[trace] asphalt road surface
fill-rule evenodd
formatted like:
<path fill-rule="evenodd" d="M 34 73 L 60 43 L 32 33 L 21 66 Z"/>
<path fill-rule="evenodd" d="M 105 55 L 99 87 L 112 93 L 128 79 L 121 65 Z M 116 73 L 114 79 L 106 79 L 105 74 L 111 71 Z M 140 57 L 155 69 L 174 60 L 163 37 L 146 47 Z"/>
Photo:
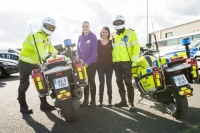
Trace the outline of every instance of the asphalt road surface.
<path fill-rule="evenodd" d="M 107 102 L 107 98 L 106 87 L 104 94 L 104 106 L 91 109 L 86 107 L 80 109 L 78 117 L 75 121 L 71 122 L 66 122 L 64 118 L 59 115 L 56 110 L 49 112 L 42 112 L 39 108 L 40 102 L 36 91 L 32 82 L 27 92 L 27 102 L 29 107 L 33 109 L 34 113 L 30 115 L 22 115 L 19 111 L 19 105 L 17 99 L 17 91 L 19 83 L 19 76 L 20 75 L 16 74 L 9 77 L 0 79 L 0 119 L 0 133 L 30 133 L 34 132 L 41 133 L 46 133 L 50 132 L 57 133 L 200 133 L 200 85 L 196 84 L 192 85 L 194 89 L 194 96 L 188 98 L 189 106 L 188 112 L 183 119 L 176 119 L 168 114 L 166 112 L 162 104 L 156 103 L 152 101 L 145 99 L 138 103 L 140 98 L 136 92 L 135 105 L 136 108 L 134 113 L 129 112 L 128 107 L 118 108 L 115 107 L 109 108 L 106 106 Z M 117 87 L 115 82 L 115 78 L 113 75 L 113 103 L 120 101 Z M 98 100 L 98 87 L 99 83 L 96 77 L 97 93 L 97 102 Z M 48 96 L 48 100 L 51 105 L 55 101 L 53 100 Z"/>

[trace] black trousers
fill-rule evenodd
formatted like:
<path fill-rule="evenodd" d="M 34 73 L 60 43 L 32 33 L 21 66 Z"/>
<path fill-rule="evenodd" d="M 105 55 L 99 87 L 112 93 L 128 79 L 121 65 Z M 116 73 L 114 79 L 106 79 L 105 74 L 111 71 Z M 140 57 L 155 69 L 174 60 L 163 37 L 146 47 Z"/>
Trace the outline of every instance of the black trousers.
<path fill-rule="evenodd" d="M 131 63 L 129 62 L 118 62 L 114 63 L 114 68 L 116 76 L 116 82 L 118 86 L 119 90 L 119 92 L 123 93 L 123 95 L 126 91 L 124 85 L 124 81 L 127 89 L 128 95 L 132 95 L 132 94 L 134 91 L 134 89 L 132 85 L 132 80 L 131 67 Z M 129 100 L 130 102 L 131 98 L 130 96 Z"/>
<path fill-rule="evenodd" d="M 112 97 L 112 80 L 113 68 L 113 64 L 100 64 L 98 65 L 98 69 L 99 83 L 100 81 L 99 88 L 99 101 L 102 102 L 103 98 L 104 89 L 105 77 L 106 75 L 106 79 L 107 91 L 108 97 L 111 101 Z"/>
<path fill-rule="evenodd" d="M 18 62 L 18 66 L 20 77 L 20 84 L 18 90 L 18 94 L 21 95 L 25 95 L 25 93 L 27 90 L 30 84 L 29 80 L 29 76 L 31 75 L 32 70 L 36 69 L 39 67 L 36 65 L 31 64 L 21 61 L 20 59 Z"/>
<path fill-rule="evenodd" d="M 85 89 L 88 91 L 90 90 L 91 94 L 91 99 L 95 100 L 96 94 L 96 89 L 95 78 L 97 67 L 97 62 L 95 63 L 93 63 L 86 68 L 88 77 L 88 84 Z"/>

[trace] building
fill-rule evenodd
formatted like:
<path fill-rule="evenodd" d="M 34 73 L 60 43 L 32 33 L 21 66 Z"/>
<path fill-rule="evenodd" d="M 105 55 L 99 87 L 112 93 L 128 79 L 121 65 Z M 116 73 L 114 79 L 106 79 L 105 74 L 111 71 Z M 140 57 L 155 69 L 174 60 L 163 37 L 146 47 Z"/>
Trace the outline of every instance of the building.
<path fill-rule="evenodd" d="M 198 20 L 193 21 L 178 25 L 164 29 L 157 31 L 154 32 L 156 36 L 157 41 L 158 39 L 158 44 L 161 46 L 169 45 L 180 44 L 182 39 L 186 37 L 188 37 L 192 40 L 199 38 L 200 40 L 200 19 Z M 153 33 L 149 33 L 149 42 L 154 42 L 155 40 L 153 36 Z"/>

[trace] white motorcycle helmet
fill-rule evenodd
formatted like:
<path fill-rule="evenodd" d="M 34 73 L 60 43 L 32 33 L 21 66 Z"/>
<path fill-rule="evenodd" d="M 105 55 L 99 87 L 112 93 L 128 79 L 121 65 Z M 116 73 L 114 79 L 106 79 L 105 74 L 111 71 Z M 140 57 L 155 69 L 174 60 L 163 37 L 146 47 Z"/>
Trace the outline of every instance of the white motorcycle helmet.
<path fill-rule="evenodd" d="M 113 23 L 113 24 L 115 30 L 119 30 L 125 28 L 125 18 L 121 15 L 117 15 L 114 20 Z"/>
<path fill-rule="evenodd" d="M 51 36 L 54 31 L 56 27 L 56 21 L 53 19 L 49 17 L 48 17 L 44 19 L 43 20 L 41 26 L 41 28 L 46 34 L 50 36 L 50 34 Z"/>

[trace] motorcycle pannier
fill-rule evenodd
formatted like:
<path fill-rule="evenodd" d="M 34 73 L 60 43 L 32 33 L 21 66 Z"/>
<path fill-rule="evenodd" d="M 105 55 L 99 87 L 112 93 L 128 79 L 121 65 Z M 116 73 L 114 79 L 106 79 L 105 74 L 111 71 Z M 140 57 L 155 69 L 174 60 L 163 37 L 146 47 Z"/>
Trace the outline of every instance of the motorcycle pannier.
<path fill-rule="evenodd" d="M 32 70 L 32 77 L 34 84 L 36 88 L 40 95 L 41 94 L 42 95 L 43 94 L 47 94 L 48 92 L 47 87 L 45 83 L 45 80 L 43 76 L 43 71 L 42 73 L 41 69 L 36 69 Z"/>
<path fill-rule="evenodd" d="M 145 92 L 153 92 L 157 90 L 157 89 L 161 89 L 162 87 L 162 80 L 161 73 L 158 67 L 149 67 L 149 68 L 142 70 L 142 72 L 140 74 L 140 82 L 141 86 Z"/>
<path fill-rule="evenodd" d="M 77 85 L 80 85 L 78 84 L 82 85 L 87 83 L 87 76 L 86 69 L 85 65 L 83 65 L 81 60 L 79 59 L 75 60 L 73 62 L 74 66 L 73 64 L 74 68 L 74 72 L 76 72 L 74 74 L 76 78 Z"/>

